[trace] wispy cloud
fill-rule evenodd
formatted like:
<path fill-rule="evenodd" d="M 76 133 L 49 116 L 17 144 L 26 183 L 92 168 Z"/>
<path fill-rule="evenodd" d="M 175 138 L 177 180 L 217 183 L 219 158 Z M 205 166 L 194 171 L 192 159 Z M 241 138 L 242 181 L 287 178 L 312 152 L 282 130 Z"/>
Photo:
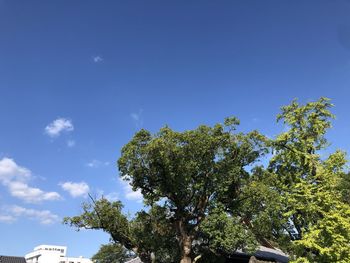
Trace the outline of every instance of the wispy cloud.
<path fill-rule="evenodd" d="M 45 128 L 45 133 L 52 138 L 60 136 L 61 133 L 64 132 L 70 132 L 74 130 L 74 127 L 72 121 L 68 119 L 64 118 L 59 118 L 48 124 Z"/>
<path fill-rule="evenodd" d="M 16 205 L 12 205 L 14 206 L 10 206 L 5 209 L 6 214 L 2 215 L 0 215 L 0 221 L 6 223 L 11 223 L 19 219 L 20 218 L 26 218 L 37 221 L 41 224 L 45 225 L 49 225 L 55 223 L 59 221 L 59 217 L 55 214 L 48 210 L 42 210 L 30 209 Z"/>
<path fill-rule="evenodd" d="M 111 201 L 111 202 L 119 200 L 119 194 L 115 192 L 112 192 L 104 196 L 107 200 Z"/>
<path fill-rule="evenodd" d="M 60 184 L 63 190 L 67 191 L 72 197 L 86 197 L 90 190 L 90 188 L 88 184 L 84 182 L 75 183 L 73 182 L 65 182 Z"/>
<path fill-rule="evenodd" d="M 91 168 L 96 168 L 104 166 L 106 166 L 110 165 L 110 162 L 97 160 L 95 159 L 93 159 L 93 160 L 87 163 L 86 165 Z"/>
<path fill-rule="evenodd" d="M 103 61 L 104 59 L 100 56 L 94 56 L 93 59 L 94 64 L 95 63 L 99 63 Z"/>
<path fill-rule="evenodd" d="M 76 144 L 77 143 L 73 140 L 68 140 L 67 142 L 67 146 L 70 148 L 74 147 Z"/>
<path fill-rule="evenodd" d="M 110 201 L 111 202 L 113 202 L 119 200 L 119 194 L 116 192 L 111 192 L 107 194 L 103 194 L 105 193 L 102 191 L 100 191 L 99 196 L 104 198 Z"/>
<path fill-rule="evenodd" d="M 0 222 L 7 223 L 12 223 L 17 220 L 16 219 L 14 216 L 10 215 L 4 215 L 0 214 Z"/>
<path fill-rule="evenodd" d="M 136 122 L 140 121 L 140 114 L 136 113 L 131 113 L 130 115 L 132 119 Z"/>
<path fill-rule="evenodd" d="M 105 191 L 101 189 L 97 189 L 97 193 L 96 198 L 99 199 L 103 197 L 104 198 L 112 202 L 119 200 L 119 193 L 115 192 L 111 192 L 107 194 L 105 194 Z"/>
<path fill-rule="evenodd" d="M 142 202 L 143 198 L 142 194 L 140 189 L 139 189 L 136 191 L 134 191 L 129 183 L 130 182 L 125 181 L 121 179 L 120 180 L 121 185 L 122 183 L 125 198 L 128 200 L 140 202 Z"/>
<path fill-rule="evenodd" d="M 59 200 L 62 197 L 56 192 L 46 192 L 38 188 L 28 186 L 28 181 L 32 178 L 32 174 L 30 170 L 24 167 L 19 166 L 13 159 L 8 158 L 4 158 L 0 160 L 0 183 L 7 188 L 11 195 L 24 201 L 28 203 L 39 203 L 43 201 Z"/>
<path fill-rule="evenodd" d="M 130 114 L 130 116 L 134 123 L 137 128 L 141 128 L 143 125 L 143 111 L 141 108 L 136 114 L 135 112 Z"/>

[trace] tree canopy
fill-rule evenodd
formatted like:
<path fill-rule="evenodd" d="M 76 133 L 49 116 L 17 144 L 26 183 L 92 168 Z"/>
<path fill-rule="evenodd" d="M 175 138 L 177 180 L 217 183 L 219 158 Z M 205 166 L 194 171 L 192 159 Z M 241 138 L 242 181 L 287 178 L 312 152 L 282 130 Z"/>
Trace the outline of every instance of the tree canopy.
<path fill-rule="evenodd" d="M 122 213 L 122 202 L 110 202 L 103 198 L 83 204 L 83 211 L 81 215 L 64 218 L 65 223 L 78 228 L 99 229 L 109 233 L 114 242 L 137 255 L 145 262 L 212 262 L 232 255 L 238 250 L 252 253 L 261 245 L 280 248 L 288 253 L 294 262 L 350 262 L 350 212 L 348 187 L 350 182 L 345 153 L 338 150 L 331 154 L 327 149 L 326 131 L 331 127 L 331 121 L 334 117 L 330 111 L 332 105 L 326 97 L 319 100 L 302 105 L 295 101 L 283 108 L 276 120 L 282 121 L 285 127 L 284 131 L 275 138 L 268 138 L 256 131 L 245 133 L 236 131 L 240 121 L 234 117 L 226 119 L 224 123 L 212 126 L 202 125 L 193 130 L 178 132 L 166 126 L 154 135 L 142 128 L 122 149 L 118 164 L 121 177 L 129 182 L 134 190 L 141 190 L 145 205 L 144 210 L 140 211 L 131 219 Z"/>
<path fill-rule="evenodd" d="M 92 261 L 96 263 L 123 263 L 127 260 L 131 259 L 133 257 L 132 256 L 128 250 L 123 246 L 119 244 L 113 243 L 108 243 L 110 244 L 102 245 L 97 253 L 92 257 Z"/>
<path fill-rule="evenodd" d="M 347 160 L 344 152 L 338 150 L 333 153 L 326 154 L 326 148 L 328 144 L 325 134 L 331 126 L 331 119 L 335 117 L 329 110 L 332 105 L 325 97 L 316 102 L 310 102 L 305 105 L 299 105 L 295 100 L 289 105 L 282 108 L 282 113 L 278 116 L 278 120 L 282 120 L 287 127 L 287 131 L 280 134 L 275 140 L 271 142 L 274 152 L 267 170 L 275 175 L 276 180 L 273 185 L 281 196 L 282 210 L 280 211 L 282 220 L 281 221 L 284 230 L 288 233 L 291 242 L 287 243 L 286 248 L 297 262 L 349 262 L 350 258 L 350 209 L 349 204 L 343 201 L 347 198 L 347 191 L 340 191 L 342 182 L 349 180 L 346 171 Z"/>

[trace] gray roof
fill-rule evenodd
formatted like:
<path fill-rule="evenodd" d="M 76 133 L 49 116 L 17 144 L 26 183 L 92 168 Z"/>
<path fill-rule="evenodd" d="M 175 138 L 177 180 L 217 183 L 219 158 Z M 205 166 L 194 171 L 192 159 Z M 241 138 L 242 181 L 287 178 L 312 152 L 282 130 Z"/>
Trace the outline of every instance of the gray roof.
<path fill-rule="evenodd" d="M 141 259 L 138 257 L 135 258 L 130 260 L 124 263 L 142 263 Z"/>
<path fill-rule="evenodd" d="M 20 257 L 8 256 L 1 256 L 0 254 L 0 263 L 26 263 L 26 261 L 24 257 Z"/>
<path fill-rule="evenodd" d="M 238 250 L 235 254 L 235 256 L 247 257 L 248 258 L 252 256 L 253 256 L 260 260 L 265 260 L 265 262 L 270 262 L 287 263 L 289 262 L 289 258 L 287 254 L 284 253 L 280 250 L 276 248 L 274 249 L 263 246 L 260 246 L 256 252 L 252 254 L 248 254 L 243 252 L 242 250 Z"/>
<path fill-rule="evenodd" d="M 277 260 L 277 262 L 285 263 L 289 262 L 289 260 L 288 255 L 282 252 L 281 250 L 277 249 L 273 249 L 262 246 L 261 245 L 259 249 L 255 254 L 255 256 L 261 257 L 272 258 L 276 260 Z"/>

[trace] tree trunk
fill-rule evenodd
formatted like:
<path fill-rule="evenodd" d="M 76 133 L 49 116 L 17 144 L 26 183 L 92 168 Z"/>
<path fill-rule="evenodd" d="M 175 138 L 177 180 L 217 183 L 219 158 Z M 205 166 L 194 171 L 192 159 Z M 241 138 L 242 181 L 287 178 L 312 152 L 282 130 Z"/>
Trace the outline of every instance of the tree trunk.
<path fill-rule="evenodd" d="M 182 258 L 180 262 L 181 263 L 191 263 L 191 257 L 186 256 Z"/>
<path fill-rule="evenodd" d="M 181 259 L 180 263 L 191 263 L 192 261 L 191 255 L 192 243 L 192 238 L 186 231 L 184 226 L 183 225 L 182 221 L 179 221 L 177 225 L 178 235 L 180 243 L 181 255 Z"/>
<path fill-rule="evenodd" d="M 191 252 L 192 244 L 192 240 L 190 236 L 186 235 L 182 237 L 182 243 L 182 258 L 180 262 L 181 263 L 191 263 L 192 261 L 190 254 Z"/>

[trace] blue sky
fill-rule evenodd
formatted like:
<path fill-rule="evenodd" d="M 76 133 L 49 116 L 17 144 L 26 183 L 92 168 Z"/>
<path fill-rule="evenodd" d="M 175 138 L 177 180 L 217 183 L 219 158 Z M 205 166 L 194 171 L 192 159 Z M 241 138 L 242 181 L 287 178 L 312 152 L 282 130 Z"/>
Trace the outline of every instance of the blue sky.
<path fill-rule="evenodd" d="M 335 105 L 333 111 L 338 117 L 328 135 L 332 147 L 350 151 L 349 99 L 350 89 L 350 1 L 340 0 L 290 1 L 151 1 L 34 1 L 0 0 L 0 254 L 21 256 L 40 244 L 67 245 L 70 256 L 92 256 L 101 244 L 108 242 L 108 236 L 102 232 L 77 231 L 61 224 L 62 217 L 78 214 L 88 191 L 97 196 L 102 194 L 112 199 L 119 198 L 125 205 L 125 211 L 132 213 L 141 207 L 140 196 L 119 180 L 116 164 L 121 149 L 138 129 L 145 128 L 154 132 L 166 124 L 177 130 L 193 129 L 200 124 L 212 124 L 223 121 L 225 117 L 234 115 L 241 119 L 241 131 L 256 129 L 272 137 L 282 129 L 274 120 L 279 108 L 297 97 L 302 102 L 315 100 L 322 96 L 330 97 Z"/>

